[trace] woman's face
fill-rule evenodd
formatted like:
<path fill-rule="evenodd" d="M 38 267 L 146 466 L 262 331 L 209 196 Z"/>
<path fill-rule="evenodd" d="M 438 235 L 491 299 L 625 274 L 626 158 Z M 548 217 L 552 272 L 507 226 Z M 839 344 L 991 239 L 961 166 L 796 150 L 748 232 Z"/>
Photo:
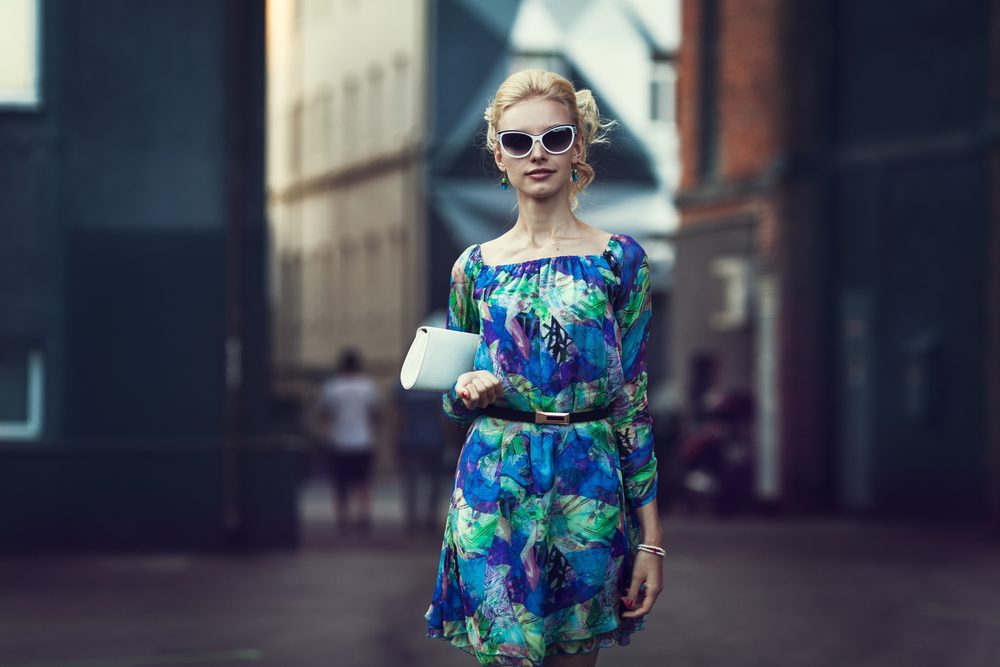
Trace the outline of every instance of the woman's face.
<path fill-rule="evenodd" d="M 499 168 L 507 173 L 510 183 L 521 193 L 536 198 L 544 199 L 560 194 L 568 198 L 571 173 L 574 164 L 578 161 L 582 151 L 582 139 L 577 135 L 570 149 L 560 154 L 552 154 L 543 147 L 540 141 L 534 141 L 530 151 L 522 157 L 512 157 L 502 150 L 498 142 L 494 150 L 495 161 Z M 563 104 L 552 100 L 533 98 L 513 104 L 502 114 L 496 127 L 498 133 L 509 130 L 517 130 L 534 135 L 539 135 L 556 126 L 572 124 L 570 113 Z"/>

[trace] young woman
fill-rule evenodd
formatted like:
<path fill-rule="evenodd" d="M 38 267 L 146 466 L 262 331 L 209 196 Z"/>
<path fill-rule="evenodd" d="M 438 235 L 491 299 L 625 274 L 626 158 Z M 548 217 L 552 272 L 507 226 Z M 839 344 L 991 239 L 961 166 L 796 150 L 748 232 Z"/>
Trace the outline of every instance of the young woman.
<path fill-rule="evenodd" d="M 657 475 L 646 396 L 645 348 L 650 318 L 649 271 L 644 250 L 629 236 L 611 234 L 584 223 L 573 214 L 578 194 L 594 179 L 587 157 L 588 147 L 603 140 L 609 123 L 603 123 L 591 93 L 550 72 L 526 69 L 507 78 L 486 110 L 487 145 L 501 173 L 499 187 L 516 189 L 519 216 L 512 228 L 497 239 L 465 249 L 452 271 L 448 327 L 481 334 L 474 371 L 460 375 L 452 391 L 444 396 L 444 411 L 455 421 L 471 424 L 459 461 L 433 599 L 426 616 L 429 636 L 442 638 L 474 655 L 483 666 L 595 666 L 599 648 L 628 643 L 630 634 L 640 628 L 662 587 L 662 538 L 654 501 Z"/>

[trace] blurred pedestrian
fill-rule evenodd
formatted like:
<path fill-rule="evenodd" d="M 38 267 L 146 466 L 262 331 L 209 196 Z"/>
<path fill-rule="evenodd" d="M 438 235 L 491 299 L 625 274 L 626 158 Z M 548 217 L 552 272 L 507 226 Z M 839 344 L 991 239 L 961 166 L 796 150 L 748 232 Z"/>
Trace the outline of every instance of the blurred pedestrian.
<path fill-rule="evenodd" d="M 445 638 L 489 666 L 595 665 L 600 648 L 626 643 L 642 625 L 662 587 L 662 536 L 655 504 L 657 473 L 646 394 L 645 348 L 650 324 L 649 265 L 644 251 L 632 237 L 600 231 L 574 216 L 577 196 L 595 177 L 587 158 L 589 146 L 603 142 L 611 124 L 601 119 L 593 96 L 553 72 L 527 70 L 514 73 L 502 84 L 486 110 L 486 145 L 500 172 L 499 187 L 516 190 L 519 218 L 500 238 L 466 248 L 452 269 L 448 327 L 482 335 L 473 371 L 462 374 L 444 400 L 444 410 L 453 420 L 470 425 L 458 465 L 432 602 L 426 615 L 429 636 Z"/>
<path fill-rule="evenodd" d="M 657 390 L 650 392 L 648 407 L 653 421 L 653 436 L 655 444 L 655 453 L 659 468 L 657 498 L 658 510 L 662 517 L 670 512 L 676 499 L 677 485 L 673 483 L 676 472 L 681 440 L 683 417 L 683 403 L 679 389 L 674 382 L 664 382 Z"/>
<path fill-rule="evenodd" d="M 702 420 L 681 443 L 678 460 L 678 487 L 683 503 L 690 510 L 709 508 L 718 515 L 725 516 L 751 507 L 753 500 L 753 396 L 748 390 L 732 388 L 727 390 L 713 389 L 705 393 Z"/>
<path fill-rule="evenodd" d="M 440 396 L 429 392 L 406 391 L 401 388 L 397 391 L 395 439 L 401 470 L 403 512 L 407 532 L 411 534 L 421 530 L 429 530 L 438 526 L 438 510 L 442 495 L 443 474 L 443 459 L 445 448 L 444 417 L 440 409 Z"/>
<path fill-rule="evenodd" d="M 342 533 L 351 528 L 350 506 L 355 506 L 355 526 L 362 532 L 368 532 L 371 522 L 371 484 L 374 460 L 375 423 L 379 397 L 374 381 L 364 372 L 360 355 L 356 350 L 348 349 L 342 353 L 336 375 L 323 384 L 319 397 L 319 410 L 326 448 L 326 465 L 332 483 L 336 517 Z"/>

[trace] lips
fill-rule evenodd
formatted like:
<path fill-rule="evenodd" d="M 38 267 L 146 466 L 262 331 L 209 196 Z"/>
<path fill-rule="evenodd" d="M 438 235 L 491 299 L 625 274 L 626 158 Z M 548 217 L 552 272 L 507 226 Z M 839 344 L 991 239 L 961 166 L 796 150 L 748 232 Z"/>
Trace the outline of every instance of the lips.
<path fill-rule="evenodd" d="M 538 168 L 525 173 L 529 176 L 541 175 L 545 175 L 555 173 L 554 170 L 548 169 Z"/>

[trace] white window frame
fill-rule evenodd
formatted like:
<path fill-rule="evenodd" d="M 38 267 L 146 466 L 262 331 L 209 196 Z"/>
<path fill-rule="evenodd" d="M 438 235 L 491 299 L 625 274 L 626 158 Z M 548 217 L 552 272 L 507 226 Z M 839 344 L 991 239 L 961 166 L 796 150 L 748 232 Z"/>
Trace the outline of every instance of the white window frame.
<path fill-rule="evenodd" d="M 651 122 L 657 125 L 673 126 L 676 122 L 676 95 L 677 75 L 674 62 L 664 57 L 655 57 L 651 64 L 649 117 Z M 654 107 L 659 113 L 654 115 Z"/>
<path fill-rule="evenodd" d="M 28 25 L 23 27 L 30 35 L 25 46 L 27 52 L 21 54 L 33 69 L 24 73 L 26 81 L 20 86 L 5 88 L 0 81 L 0 110 L 11 109 L 33 110 L 40 108 L 42 101 L 41 89 L 42 69 L 41 45 L 42 41 L 42 0 L 3 0 L 7 2 L 20 2 L 27 11 Z M 5 30 L 0 30 L 0 43 L 2 43 Z M 5 48 L 0 46 L 0 57 L 4 57 Z M 14 26 L 13 30 L 18 30 L 18 26 Z"/>
<path fill-rule="evenodd" d="M 709 264 L 709 271 L 717 280 L 721 290 L 721 307 L 710 315 L 709 323 L 715 331 L 728 331 L 741 328 L 747 324 L 749 317 L 749 300 L 751 277 L 749 261 L 744 257 L 731 255 L 715 257 Z"/>
<path fill-rule="evenodd" d="M 0 421 L 0 440 L 25 440 L 36 439 L 41 436 L 43 418 L 44 374 L 44 365 L 41 350 L 33 349 L 28 352 L 27 383 L 28 398 L 27 405 L 27 418 L 23 421 Z"/>

